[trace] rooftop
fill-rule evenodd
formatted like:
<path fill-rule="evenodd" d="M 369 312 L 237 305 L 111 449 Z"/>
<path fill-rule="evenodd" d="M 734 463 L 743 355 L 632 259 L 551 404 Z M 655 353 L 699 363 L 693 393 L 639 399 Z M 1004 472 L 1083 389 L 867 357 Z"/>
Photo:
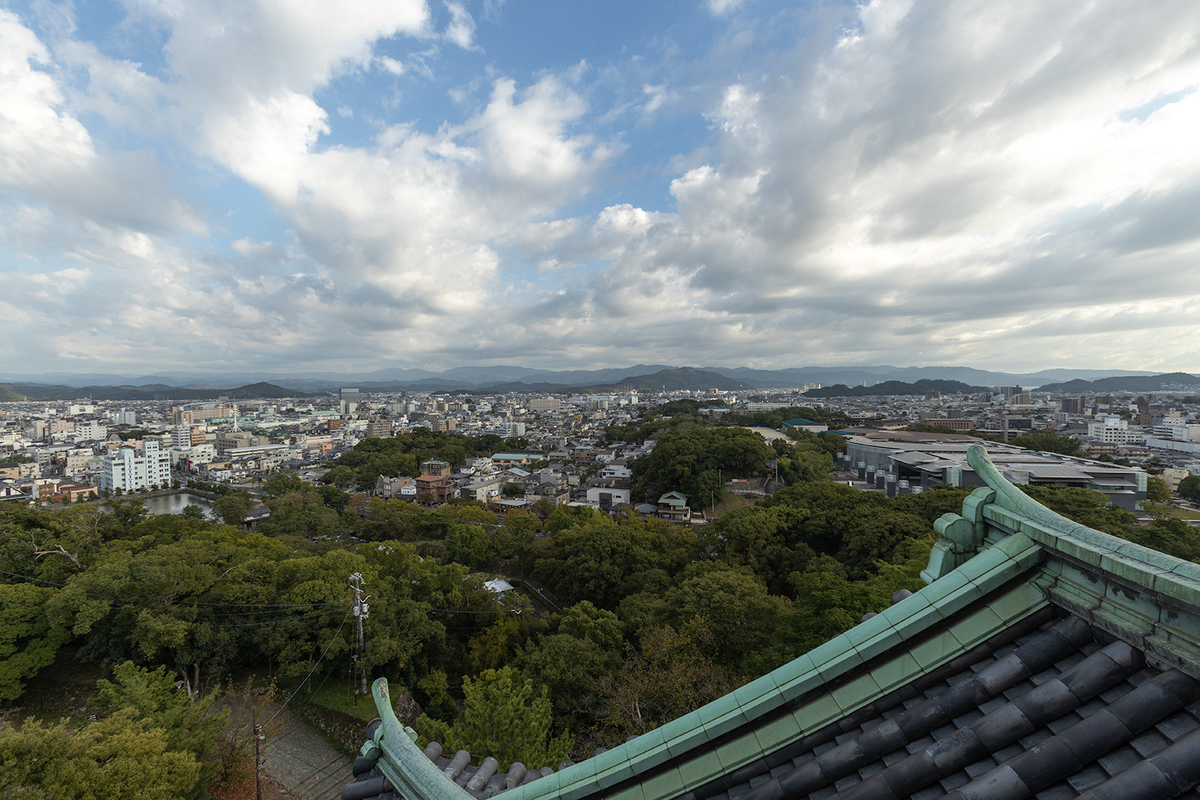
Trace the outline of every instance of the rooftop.
<path fill-rule="evenodd" d="M 941 536 L 922 575 L 929 585 L 794 661 L 679 719 L 585 761 L 489 775 L 487 759 L 471 768 L 469 754 L 421 753 L 392 711 L 386 680 L 375 681 L 374 694 L 381 721 L 373 724 L 345 798 L 407 797 L 447 800 L 503 794 L 509 799 L 617 797 L 629 800 L 775 800 L 783 798 L 1146 798 L 1194 797 L 1200 770 L 1200 567 L 1092 530 L 1047 510 L 1007 481 L 980 446 L 969 451 L 970 465 L 986 483 L 965 500 L 961 514 L 945 514 L 934 527 Z"/>

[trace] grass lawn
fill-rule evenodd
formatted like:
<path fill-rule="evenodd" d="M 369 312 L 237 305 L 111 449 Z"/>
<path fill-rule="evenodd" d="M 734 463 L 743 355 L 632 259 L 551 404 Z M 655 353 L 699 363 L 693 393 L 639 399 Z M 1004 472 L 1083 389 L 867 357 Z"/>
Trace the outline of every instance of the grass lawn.
<path fill-rule="evenodd" d="M 1160 513 L 1164 515 L 1186 520 L 1200 520 L 1200 512 L 1189 508 L 1147 502 L 1143 502 L 1143 510 L 1152 513 Z"/>
<path fill-rule="evenodd" d="M 306 687 L 300 690 L 292 704 L 305 703 L 335 711 L 369 722 L 377 716 L 373 700 L 369 694 L 364 697 L 360 693 L 356 707 L 348 688 L 349 672 L 348 668 L 339 668 L 331 673 L 315 673 Z M 288 698 L 304 678 L 300 676 L 280 681 L 277 699 L 281 703 Z"/>
<path fill-rule="evenodd" d="M 757 500 L 753 500 L 731 492 L 725 492 L 720 502 L 716 504 L 715 515 L 707 505 L 704 510 L 709 519 L 718 519 L 731 511 L 741 508 L 752 506 L 756 504 Z"/>

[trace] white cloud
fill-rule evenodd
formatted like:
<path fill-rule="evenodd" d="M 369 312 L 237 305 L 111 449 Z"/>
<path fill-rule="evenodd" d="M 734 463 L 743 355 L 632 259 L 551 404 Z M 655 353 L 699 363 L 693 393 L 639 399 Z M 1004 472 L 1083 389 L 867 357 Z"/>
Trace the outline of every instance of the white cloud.
<path fill-rule="evenodd" d="M 386 56 L 379 56 L 375 58 L 375 62 L 389 73 L 398 76 L 405 74 L 406 70 L 402 62 Z"/>
<path fill-rule="evenodd" d="M 75 116 L 60 111 L 64 99 L 52 76 L 36 67 L 47 67 L 51 59 L 47 50 L 30 29 L 23 26 L 14 13 L 0 9 L 0 93 L 5 98 L 0 107 L 0 181 L 11 186 L 26 188 L 37 186 L 47 173 L 58 174 L 88 168 L 96 157 L 90 135 Z"/>
<path fill-rule="evenodd" d="M 461 2 L 452 2 L 448 1 L 444 4 L 451 15 L 451 20 L 445 31 L 445 38 L 464 50 L 471 50 L 478 49 L 474 42 L 475 26 L 474 20 Z"/>
<path fill-rule="evenodd" d="M 740 7 L 744 0 L 706 0 L 709 11 L 713 16 L 723 16 Z"/>
<path fill-rule="evenodd" d="M 70 214 L 102 223 L 165 230 L 178 225 L 193 233 L 204 234 L 204 226 L 191 207 L 172 194 L 164 168 L 152 154 L 142 151 L 98 153 L 90 134 L 78 117 L 65 108 L 66 98 L 52 71 L 56 67 L 47 48 L 14 14 L 0 8 L 0 114 L 0 184 L 20 192 L 60 214 Z"/>
<path fill-rule="evenodd" d="M 1190 204 L 1200 178 L 1200 150 L 1192 144 L 1200 101 L 1190 89 L 1200 71 L 1195 48 L 1200 20 L 1179 3 L 1146 15 L 1121 2 L 1078 8 L 967 3 L 922 5 L 878 1 L 861 6 L 858 22 L 811 72 L 730 84 L 708 116 L 720 134 L 715 157 L 672 180 L 675 214 L 651 226 L 613 223 L 638 218 L 631 207 L 606 210 L 593 223 L 594 256 L 614 259 L 601 280 L 576 282 L 574 303 L 594 303 L 622 319 L 629 341 L 668 322 L 677 326 L 673 348 L 695 353 L 697 341 L 712 340 L 714 360 L 739 361 L 743 352 L 793 352 L 795 336 L 805 341 L 806 359 L 925 362 L 1027 360 L 1037 342 L 1062 340 L 1084 314 L 1104 324 L 1076 329 L 1084 344 L 1044 352 L 1074 364 L 1113 345 L 1101 328 L 1129 318 L 1130 291 L 1150 299 L 1178 296 L 1177 276 L 1199 272 L 1176 252 L 1196 249 L 1196 236 L 1181 219 L 1149 257 L 1133 258 L 1104 247 L 1105 233 L 1150 224 L 1151 214 L 1137 209 L 1187 191 Z M 1183 342 L 1159 341 L 1144 363 L 1167 367 L 1175 357 L 1195 359 Z M 1135 319 L 1156 318 L 1167 327 L 1186 325 L 1184 306 L 1167 304 Z M 1120 116 L 1154 98 L 1173 99 L 1138 122 Z M 1048 307 L 1067 315 L 1053 333 L 1039 322 Z M 1022 354 L 1011 358 L 996 337 L 1012 341 Z M 660 309 L 645 322 L 637 313 L 647 303 Z"/>
<path fill-rule="evenodd" d="M 647 97 L 646 101 L 642 107 L 643 113 L 650 114 L 662 107 L 669 95 L 664 85 L 652 85 L 648 84 L 643 84 L 643 93 Z"/>
<path fill-rule="evenodd" d="M 298 358 L 340 366 L 346 355 L 448 364 L 528 353 L 546 365 L 656 361 L 694 363 L 894 362 L 1029 366 L 1088 362 L 1144 368 L 1200 368 L 1200 355 L 1185 333 L 1200 305 L 1194 211 L 1200 203 L 1199 17 L 1188 1 L 1099 0 L 1089 5 L 872 0 L 846 11 L 712 1 L 706 12 L 735 19 L 706 52 L 653 41 L 673 55 L 652 69 L 632 50 L 613 62 L 530 71 L 499 64 L 442 77 L 443 59 L 479 60 L 441 42 L 476 49 L 474 21 L 462 2 L 446 2 L 451 24 L 438 34 L 424 0 L 392 3 L 131 2 L 129 36 L 154 25 L 166 48 L 137 56 L 81 39 L 64 17 L 40 40 L 13 12 L 0 12 L 0 253 L 43 277 L 53 273 L 88 291 L 54 293 L 54 281 L 30 281 L 2 301 L 46 332 L 38 357 L 83 360 L 109 340 L 111 360 L 286 363 Z M 268 200 L 283 231 L 256 231 L 231 208 L 210 227 L 236 226 L 229 258 L 177 233 L 207 234 L 205 217 L 170 189 L 179 179 L 153 153 L 161 151 L 197 195 L 232 175 Z M 419 98 L 453 91 L 458 120 L 435 115 Z M 372 141 L 339 138 L 360 125 L 329 122 L 332 114 L 376 126 Z M 156 142 L 156 150 L 128 151 L 112 145 L 124 136 Z M 501 24 L 506 10 L 492 4 L 482 18 Z M 404 91 L 404 116 L 389 102 Z"/>

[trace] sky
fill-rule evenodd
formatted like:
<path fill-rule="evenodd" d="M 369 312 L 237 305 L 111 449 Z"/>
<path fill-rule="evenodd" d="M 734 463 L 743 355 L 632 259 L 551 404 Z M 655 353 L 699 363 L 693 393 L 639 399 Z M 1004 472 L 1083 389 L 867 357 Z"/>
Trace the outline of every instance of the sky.
<path fill-rule="evenodd" d="M 779 368 L 818 364 L 960 365 L 1016 371 L 1058 367 L 1200 372 L 1200 9 L 1195 0 L 772 2 L 768 0 L 83 0 L 0 0 L 0 343 L 0 372 L 306 372 L 501 364 L 574 369 L 653 363 Z"/>

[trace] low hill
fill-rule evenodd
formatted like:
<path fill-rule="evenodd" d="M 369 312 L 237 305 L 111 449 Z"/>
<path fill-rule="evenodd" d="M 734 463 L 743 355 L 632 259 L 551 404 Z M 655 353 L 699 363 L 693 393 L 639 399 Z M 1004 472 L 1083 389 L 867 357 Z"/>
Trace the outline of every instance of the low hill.
<path fill-rule="evenodd" d="M 1112 392 L 1142 392 L 1169 391 L 1175 389 L 1183 389 L 1194 390 L 1200 386 L 1200 377 L 1186 373 L 1175 372 L 1157 375 L 1132 375 L 1103 378 L 1091 381 L 1077 380 L 1044 385 L 1038 388 L 1038 392 L 1058 392 L 1074 394 Z"/>
<path fill-rule="evenodd" d="M 882 396 L 887 395 L 923 395 L 930 392 L 939 392 L 945 394 L 953 394 L 991 392 L 989 388 L 969 385 L 958 381 L 946 380 L 919 380 L 913 383 L 897 381 L 886 381 L 870 386 L 849 387 L 842 384 L 804 391 L 803 396 L 817 398 Z"/>

